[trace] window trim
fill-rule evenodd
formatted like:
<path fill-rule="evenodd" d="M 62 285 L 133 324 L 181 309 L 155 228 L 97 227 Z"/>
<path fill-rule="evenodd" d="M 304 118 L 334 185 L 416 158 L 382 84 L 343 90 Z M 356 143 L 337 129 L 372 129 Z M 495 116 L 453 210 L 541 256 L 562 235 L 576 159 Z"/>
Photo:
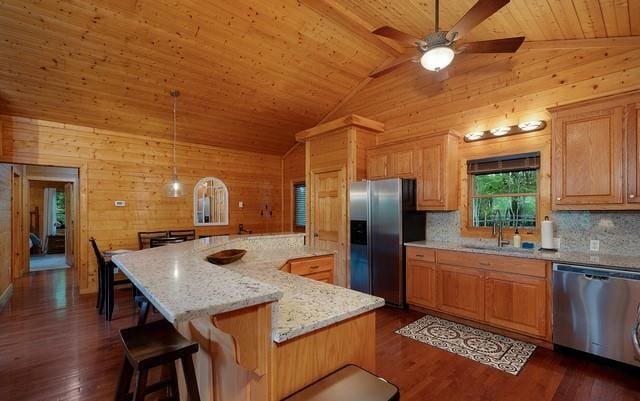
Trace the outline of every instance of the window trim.
<path fill-rule="evenodd" d="M 461 156 L 458 164 L 459 168 L 460 193 L 459 198 L 459 235 L 463 238 L 483 238 L 495 240 L 491 235 L 491 228 L 476 228 L 470 227 L 469 210 L 470 183 L 466 168 L 468 160 L 472 160 L 532 152 L 540 152 L 540 163 L 538 175 L 538 181 L 537 214 L 538 222 L 542 221 L 546 215 L 551 215 L 551 154 L 550 129 L 548 128 L 544 131 L 525 136 L 516 139 L 510 138 L 497 139 L 495 143 L 486 143 L 464 144 L 461 150 Z M 520 231 L 523 241 L 540 242 L 540 224 L 532 231 Z M 505 228 L 504 233 L 505 239 L 512 240 L 514 230 Z M 496 142 L 500 145 L 498 150 L 496 146 Z"/>
<path fill-rule="evenodd" d="M 306 225 L 302 226 L 296 224 L 296 187 L 305 186 L 305 196 L 307 195 L 306 188 L 306 181 L 292 181 L 291 184 L 292 213 L 291 216 L 291 227 L 294 232 L 306 232 Z M 306 213 L 306 204 L 305 205 L 305 215 Z M 306 222 L 306 215 L 305 217 L 305 224 Z M 305 202 L 307 204 L 306 199 L 305 198 Z"/>

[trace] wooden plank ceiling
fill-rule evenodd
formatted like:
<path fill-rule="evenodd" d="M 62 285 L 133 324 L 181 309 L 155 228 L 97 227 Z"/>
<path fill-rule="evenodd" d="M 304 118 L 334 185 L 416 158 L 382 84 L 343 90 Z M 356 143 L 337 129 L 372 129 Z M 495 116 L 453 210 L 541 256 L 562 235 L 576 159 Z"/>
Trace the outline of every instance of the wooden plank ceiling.
<path fill-rule="evenodd" d="M 245 0 L 205 2 L 198 1 L 140 0 L 35 1 L 0 0 L 0 113 L 42 119 L 168 138 L 171 134 L 171 99 L 167 92 L 175 87 L 182 92 L 179 102 L 179 139 L 190 142 L 283 155 L 294 142 L 294 134 L 319 122 L 356 88 L 360 88 L 369 73 L 386 60 L 398 54 L 399 47 L 367 33 L 374 27 L 390 25 L 421 37 L 433 30 L 433 0 L 384 1 L 380 0 Z M 466 39 L 477 40 L 523 35 L 530 41 L 627 36 L 640 34 L 640 0 L 513 0 L 509 5 L 474 30 Z M 441 0 L 441 28 L 447 29 L 474 4 L 475 0 Z"/>

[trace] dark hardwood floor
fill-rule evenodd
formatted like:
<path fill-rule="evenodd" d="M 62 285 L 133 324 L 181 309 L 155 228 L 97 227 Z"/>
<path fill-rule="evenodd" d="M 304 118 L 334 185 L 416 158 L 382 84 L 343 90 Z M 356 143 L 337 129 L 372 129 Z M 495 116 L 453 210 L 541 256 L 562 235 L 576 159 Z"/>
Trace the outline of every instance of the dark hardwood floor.
<path fill-rule="evenodd" d="M 0 400 L 112 400 L 123 351 L 117 335 L 119 329 L 136 324 L 136 311 L 128 290 L 118 291 L 113 321 L 107 323 L 95 310 L 95 295 L 79 295 L 73 291 L 72 271 L 67 269 L 33 273 L 15 282 L 13 299 L 0 314 Z M 378 336 L 377 373 L 400 387 L 402 401 L 443 400 L 507 400 L 511 401 L 532 400 L 594 400 L 605 401 L 640 400 L 640 370 L 600 359 L 571 352 L 555 352 L 539 348 L 517 377 L 395 334 L 395 330 L 419 318 L 421 313 L 382 308 L 378 314 L 377 332 Z"/>

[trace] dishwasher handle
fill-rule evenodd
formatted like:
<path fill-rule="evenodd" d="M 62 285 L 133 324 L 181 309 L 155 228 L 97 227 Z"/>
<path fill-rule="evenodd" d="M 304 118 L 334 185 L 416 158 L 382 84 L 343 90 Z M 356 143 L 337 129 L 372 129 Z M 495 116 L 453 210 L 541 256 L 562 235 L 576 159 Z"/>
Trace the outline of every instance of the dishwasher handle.
<path fill-rule="evenodd" d="M 595 275 L 591 274 L 584 274 L 583 276 L 588 280 L 606 281 L 610 278 L 606 276 Z"/>

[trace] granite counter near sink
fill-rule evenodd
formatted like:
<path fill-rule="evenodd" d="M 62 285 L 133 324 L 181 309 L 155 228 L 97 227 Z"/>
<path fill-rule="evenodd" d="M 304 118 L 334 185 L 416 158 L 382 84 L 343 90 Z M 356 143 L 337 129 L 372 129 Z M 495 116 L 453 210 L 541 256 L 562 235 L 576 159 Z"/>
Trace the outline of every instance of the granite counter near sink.
<path fill-rule="evenodd" d="M 640 257 L 578 252 L 555 251 L 528 250 L 521 248 L 515 248 L 507 246 L 501 248 L 488 246 L 479 246 L 475 243 L 457 242 L 425 241 L 406 242 L 404 245 L 408 246 L 464 252 L 506 256 L 550 261 L 554 262 L 608 268 L 640 272 Z"/>

